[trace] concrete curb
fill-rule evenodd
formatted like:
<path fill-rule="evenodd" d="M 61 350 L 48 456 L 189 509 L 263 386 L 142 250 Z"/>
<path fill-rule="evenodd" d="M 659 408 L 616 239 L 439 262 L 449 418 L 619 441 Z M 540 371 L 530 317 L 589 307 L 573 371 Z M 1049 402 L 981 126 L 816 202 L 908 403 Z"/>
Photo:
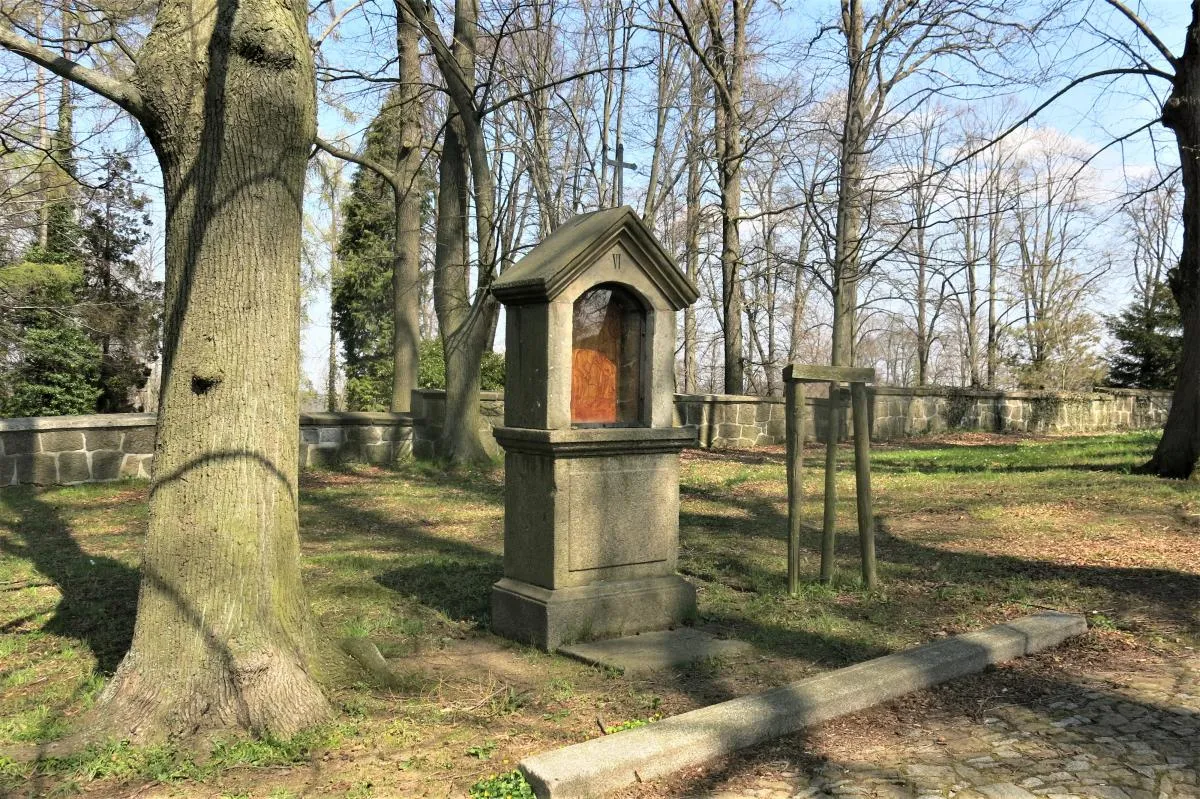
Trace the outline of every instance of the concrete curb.
<path fill-rule="evenodd" d="M 520 768 L 540 799 L 567 799 L 597 797 L 639 781 L 661 777 L 805 727 L 860 710 L 945 681 L 981 671 L 988 666 L 1047 649 L 1087 630 L 1083 616 L 1049 612 L 1025 617 L 978 632 L 957 636 L 796 682 L 766 692 L 705 707 L 643 727 L 536 755 L 521 761 Z"/>

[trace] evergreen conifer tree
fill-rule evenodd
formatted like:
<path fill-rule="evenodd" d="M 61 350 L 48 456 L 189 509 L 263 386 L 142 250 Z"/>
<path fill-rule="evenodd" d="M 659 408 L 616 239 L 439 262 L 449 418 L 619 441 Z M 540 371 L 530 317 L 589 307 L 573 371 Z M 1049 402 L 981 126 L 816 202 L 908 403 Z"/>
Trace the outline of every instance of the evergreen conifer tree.
<path fill-rule="evenodd" d="M 1174 388 L 1177 380 L 1182 348 L 1182 327 L 1179 309 L 1167 285 L 1161 284 L 1155 288 L 1148 303 L 1138 299 L 1118 314 L 1106 320 L 1111 335 L 1117 340 L 1117 349 L 1110 357 L 1110 372 L 1107 380 L 1111 386 L 1169 390 Z"/>
<path fill-rule="evenodd" d="M 340 272 L 333 280 L 331 299 L 334 325 L 343 347 L 347 407 L 351 410 L 388 410 L 391 396 L 393 311 L 392 304 L 392 250 L 394 238 L 394 195 L 388 184 L 373 170 L 359 166 L 353 175 L 349 197 L 343 205 L 342 233 L 338 251 Z M 365 155 L 373 161 L 390 164 L 395 159 L 396 139 L 393 106 L 385 102 L 383 109 L 373 121 L 366 135 Z"/>
<path fill-rule="evenodd" d="M 149 200 L 135 189 L 132 165 L 124 156 L 110 154 L 106 159 L 104 188 L 92 195 L 82 214 L 80 245 L 84 280 L 81 313 L 100 352 L 99 375 L 101 392 L 96 409 L 101 412 L 131 411 L 130 394 L 145 384 L 149 363 L 157 356 L 159 343 L 161 284 L 151 280 L 147 267 L 138 257 L 140 247 L 147 240 L 150 221 L 146 211 Z"/>

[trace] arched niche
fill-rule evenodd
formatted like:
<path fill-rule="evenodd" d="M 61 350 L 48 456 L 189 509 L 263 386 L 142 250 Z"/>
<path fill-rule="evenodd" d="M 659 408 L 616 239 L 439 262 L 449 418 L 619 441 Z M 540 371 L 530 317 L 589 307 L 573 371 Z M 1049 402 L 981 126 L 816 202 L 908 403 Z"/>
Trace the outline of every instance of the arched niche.
<path fill-rule="evenodd" d="M 573 304 L 572 332 L 571 418 L 573 426 L 638 426 L 646 424 L 645 382 L 647 317 L 646 305 L 632 289 L 619 283 L 603 283 L 585 290 Z"/>

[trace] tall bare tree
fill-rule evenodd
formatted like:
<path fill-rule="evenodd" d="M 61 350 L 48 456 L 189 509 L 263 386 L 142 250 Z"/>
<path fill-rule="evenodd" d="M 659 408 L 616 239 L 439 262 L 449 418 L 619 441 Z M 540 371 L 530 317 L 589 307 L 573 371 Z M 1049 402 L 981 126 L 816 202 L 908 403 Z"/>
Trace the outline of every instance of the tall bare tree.
<path fill-rule="evenodd" d="M 1018 336 L 1021 343 L 1021 383 L 1032 388 L 1073 389 L 1088 386 L 1090 376 L 1094 381 L 1094 363 L 1090 375 L 1079 338 L 1094 339 L 1096 321 L 1086 310 L 1086 303 L 1106 269 L 1106 265 L 1085 263 L 1086 243 L 1096 222 L 1089 212 L 1086 188 L 1079 168 L 1081 157 L 1059 136 L 1043 135 L 1034 140 L 1025 156 L 1013 165 L 1017 171 L 1013 218 L 1017 257 L 1014 278 L 1020 315 Z"/>
<path fill-rule="evenodd" d="M 874 267 L 878 260 L 865 257 L 864 214 L 873 201 L 874 181 L 868 168 L 873 153 L 893 125 L 899 124 L 918 102 L 934 93 L 935 77 L 947 71 L 935 71 L 943 61 L 954 59 L 956 72 L 968 73 L 983 55 L 1004 47 L 1006 31 L 1021 30 L 1009 22 L 1009 0 L 926 0 L 879 0 L 867 11 L 868 0 L 842 0 L 838 29 L 843 39 L 846 70 L 845 106 L 839 139 L 840 148 L 836 228 L 832 281 L 834 317 L 831 361 L 836 365 L 852 364 L 860 280 Z M 898 88 L 916 76 L 923 77 L 925 85 L 894 100 Z"/>
<path fill-rule="evenodd" d="M 452 42 L 447 42 L 433 18 L 431 9 L 419 0 L 404 0 L 432 50 L 449 98 L 451 112 L 444 129 L 439 166 L 437 246 L 435 255 L 434 292 L 445 357 L 447 410 L 443 430 L 442 455 L 453 463 L 466 463 L 491 459 L 479 431 L 482 423 L 478 401 L 481 359 L 490 342 L 498 305 L 488 288 L 497 270 L 497 248 L 495 218 L 495 186 L 483 124 L 488 108 L 482 106 L 475 93 L 478 46 L 479 7 L 476 0 L 455 0 Z M 474 211 L 476 272 L 474 292 L 470 287 L 470 260 L 467 246 L 472 207 Z"/>
<path fill-rule="evenodd" d="M 715 163 L 718 177 L 722 226 L 721 269 L 722 325 L 724 360 L 724 392 L 737 395 L 744 391 L 746 357 L 743 332 L 743 295 L 741 285 L 742 257 L 740 235 L 742 195 L 742 166 L 745 153 L 743 138 L 743 101 L 748 51 L 748 26 L 755 0 L 731 0 L 727 5 L 717 0 L 698 0 L 697 14 L 688 13 L 674 0 L 668 0 L 687 44 L 713 85 L 716 155 Z M 703 36 L 697 23 L 697 16 L 703 21 Z"/>

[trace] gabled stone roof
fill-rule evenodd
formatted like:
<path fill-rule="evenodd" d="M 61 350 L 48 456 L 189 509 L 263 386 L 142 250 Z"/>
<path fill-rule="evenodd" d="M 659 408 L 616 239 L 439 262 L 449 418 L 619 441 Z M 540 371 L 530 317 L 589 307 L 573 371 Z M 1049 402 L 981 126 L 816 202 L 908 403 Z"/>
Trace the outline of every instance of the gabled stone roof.
<path fill-rule="evenodd" d="M 674 309 L 681 310 L 697 300 L 698 291 L 678 268 L 637 213 L 629 205 L 575 216 L 534 247 L 527 255 L 492 282 L 492 292 L 503 303 L 517 305 L 551 301 L 599 257 L 617 242 L 621 243 Z"/>

